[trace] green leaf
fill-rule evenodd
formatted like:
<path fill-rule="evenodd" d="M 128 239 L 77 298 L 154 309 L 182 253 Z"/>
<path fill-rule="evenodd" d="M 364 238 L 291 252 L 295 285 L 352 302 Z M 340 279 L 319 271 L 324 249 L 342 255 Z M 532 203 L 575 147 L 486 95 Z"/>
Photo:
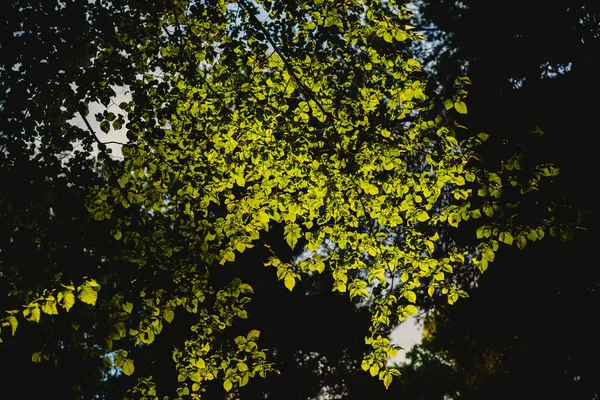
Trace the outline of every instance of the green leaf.
<path fill-rule="evenodd" d="M 12 336 L 14 336 L 18 326 L 18 322 L 17 318 L 11 315 L 7 317 L 7 321 L 8 321 L 11 327 L 11 332 Z"/>
<path fill-rule="evenodd" d="M 414 59 L 409 59 L 407 62 L 408 65 L 412 67 L 419 68 L 420 68 L 421 65 L 419 61 Z"/>
<path fill-rule="evenodd" d="M 485 214 L 485 215 L 491 218 L 494 214 L 494 212 L 493 207 L 489 206 L 485 206 L 484 205 L 483 210 Z"/>
<path fill-rule="evenodd" d="M 375 364 L 376 365 L 372 365 L 369 369 L 370 374 L 374 377 L 375 376 L 379 373 L 379 366 Z"/>
<path fill-rule="evenodd" d="M 538 239 L 537 230 L 534 229 L 534 230 L 529 231 L 527 234 L 527 239 L 529 239 L 531 241 L 536 241 Z"/>
<path fill-rule="evenodd" d="M 455 103 L 454 101 L 454 106 L 457 112 L 463 114 L 467 114 L 467 107 L 465 102 L 461 101 L 456 101 Z"/>
<path fill-rule="evenodd" d="M 400 278 L 403 283 L 407 283 L 410 278 L 410 277 L 407 271 L 403 271 Z"/>
<path fill-rule="evenodd" d="M 517 247 L 522 250 L 526 245 L 527 244 L 527 240 L 525 236 L 521 234 L 517 238 Z"/>
<path fill-rule="evenodd" d="M 476 237 L 479 239 L 481 239 L 485 237 L 485 232 L 488 227 L 486 226 L 480 226 L 476 231 Z"/>
<path fill-rule="evenodd" d="M 133 309 L 133 303 L 129 302 L 124 302 L 122 305 L 123 310 L 128 313 L 131 313 Z"/>
<path fill-rule="evenodd" d="M 131 376 L 134 372 L 135 368 L 133 360 L 129 359 L 125 359 L 124 362 L 122 369 L 123 369 L 123 373 L 128 376 Z"/>
<path fill-rule="evenodd" d="M 260 335 L 260 331 L 258 330 L 252 330 L 248 333 L 247 338 L 249 340 L 250 340 L 254 341 L 258 339 Z"/>
<path fill-rule="evenodd" d="M 386 389 L 388 389 L 391 383 L 392 383 L 393 377 L 391 374 L 385 374 L 384 377 L 383 382 Z"/>
<path fill-rule="evenodd" d="M 260 211 L 257 215 L 258 220 L 262 223 L 268 223 L 270 219 L 269 215 L 263 211 Z"/>
<path fill-rule="evenodd" d="M 446 110 L 449 110 L 454 107 L 453 101 L 450 99 L 446 99 L 444 102 L 444 106 Z"/>
<path fill-rule="evenodd" d="M 284 233 L 285 239 L 289 246 L 293 249 L 297 243 L 301 235 L 301 231 L 299 226 L 294 223 L 293 223 L 286 225 L 284 228 Z"/>
<path fill-rule="evenodd" d="M 121 188 L 125 188 L 125 186 L 129 181 L 129 177 L 126 175 L 122 175 L 118 181 L 118 183 Z"/>
<path fill-rule="evenodd" d="M 406 40 L 407 38 L 408 40 L 408 35 L 405 31 L 401 30 L 396 30 L 394 36 L 396 40 L 401 42 Z"/>
<path fill-rule="evenodd" d="M 107 133 L 110 131 L 111 125 L 109 121 L 106 120 L 100 123 L 100 128 L 103 132 Z"/>
<path fill-rule="evenodd" d="M 231 381 L 232 380 L 226 379 L 223 383 L 223 388 L 228 392 L 232 389 L 233 385 Z"/>
<path fill-rule="evenodd" d="M 485 133 L 481 133 L 477 134 L 477 137 L 483 142 L 487 141 L 489 137 L 489 135 Z"/>
<path fill-rule="evenodd" d="M 100 289 L 100 285 L 93 279 L 88 280 L 82 285 L 78 287 L 78 298 L 83 302 L 87 304 L 94 305 L 96 304 L 98 293 L 97 293 Z"/>
<path fill-rule="evenodd" d="M 499 239 L 500 241 L 509 245 L 512 245 L 513 241 L 513 236 L 508 232 L 501 232 L 499 235 Z"/>
<path fill-rule="evenodd" d="M 122 235 L 122 232 L 120 230 L 116 230 L 113 236 L 114 236 L 114 237 L 117 241 L 121 239 Z"/>
<path fill-rule="evenodd" d="M 231 262 L 235 261 L 235 253 L 232 251 L 225 251 L 223 254 L 223 256 L 220 262 L 221 264 L 225 264 L 227 261 Z"/>
<path fill-rule="evenodd" d="M 361 361 L 361 368 L 366 372 L 368 370 L 369 370 L 371 364 L 369 360 L 365 359 Z"/>
<path fill-rule="evenodd" d="M 428 213 L 426 211 L 422 210 L 416 214 L 417 221 L 423 222 L 427 221 L 430 217 Z"/>
<path fill-rule="evenodd" d="M 405 305 L 404 309 L 406 313 L 410 316 L 416 314 L 418 311 L 417 307 L 411 304 L 410 304 L 406 306 Z"/>
<path fill-rule="evenodd" d="M 287 274 L 284 279 L 284 282 L 285 286 L 288 290 L 292 291 L 295 285 L 295 279 L 291 274 Z"/>
<path fill-rule="evenodd" d="M 45 300 L 45 301 L 42 305 L 42 311 L 47 314 L 51 315 L 55 315 L 59 313 L 58 312 L 56 305 L 56 300 L 54 296 L 48 296 Z"/>
<path fill-rule="evenodd" d="M 118 120 L 113 121 L 112 125 L 114 130 L 120 130 L 122 128 L 123 124 L 124 121 L 121 119 L 116 119 Z"/>
<path fill-rule="evenodd" d="M 246 182 L 246 181 L 243 175 L 237 175 L 235 178 L 237 186 L 244 187 Z"/>
<path fill-rule="evenodd" d="M 174 311 L 171 309 L 165 309 L 163 312 L 163 318 L 169 323 L 171 323 L 174 318 Z"/>
<path fill-rule="evenodd" d="M 68 312 L 71 309 L 75 302 L 75 296 L 72 290 L 67 289 L 62 291 L 58 294 L 58 301 L 61 306 Z"/>
<path fill-rule="evenodd" d="M 23 316 L 24 316 L 26 320 L 33 322 L 38 322 L 39 324 L 41 314 L 39 306 L 36 304 L 33 306 L 29 306 L 24 310 L 23 311 Z"/>
<path fill-rule="evenodd" d="M 250 294 L 254 293 L 254 291 L 252 287 L 248 284 L 245 283 L 241 284 L 240 283 L 239 290 L 243 293 L 250 293 Z"/>
<path fill-rule="evenodd" d="M 121 368 L 124 364 L 127 358 L 128 352 L 125 350 L 120 349 L 115 352 L 114 359 L 114 364 L 115 368 Z"/>
<path fill-rule="evenodd" d="M 334 289 L 340 292 L 346 292 L 347 288 L 346 284 L 342 281 L 338 280 L 334 283 Z"/>
<path fill-rule="evenodd" d="M 495 253 L 489 248 L 483 252 L 483 257 L 490 262 L 493 262 L 495 258 Z"/>
<path fill-rule="evenodd" d="M 39 363 L 42 361 L 43 357 L 42 353 L 41 351 L 37 351 L 33 353 L 32 353 L 31 357 L 31 361 L 35 363 Z"/>
<path fill-rule="evenodd" d="M 240 253 L 244 252 L 246 248 L 243 242 L 237 242 L 236 244 L 236 248 Z"/>

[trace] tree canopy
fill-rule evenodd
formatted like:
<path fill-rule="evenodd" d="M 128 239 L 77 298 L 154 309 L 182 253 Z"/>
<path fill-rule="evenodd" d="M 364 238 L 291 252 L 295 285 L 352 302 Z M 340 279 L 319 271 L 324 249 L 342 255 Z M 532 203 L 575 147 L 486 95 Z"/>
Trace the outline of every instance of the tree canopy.
<path fill-rule="evenodd" d="M 484 163 L 486 133 L 469 134 L 457 118 L 467 113 L 468 77 L 456 77 L 439 102 L 428 100 L 421 64 L 406 52 L 413 41 L 423 39 L 408 23 L 409 13 L 403 4 L 356 1 L 249 2 L 245 1 L 175 1 L 52 2 L 39 0 L 4 3 L 0 71 L 2 128 L 0 162 L 6 187 L 2 194 L 3 230 L 1 282 L 3 303 L 2 338 L 10 346 L 31 347 L 32 362 L 51 360 L 58 366 L 83 357 L 95 360 L 99 374 L 88 373 L 78 387 L 91 388 L 120 374 L 129 375 L 132 398 L 198 397 L 221 387 L 228 392 L 245 386 L 251 378 L 277 372 L 278 365 L 268 358 L 260 328 L 248 317 L 263 280 L 280 280 L 279 286 L 293 292 L 305 282 L 322 279 L 332 291 L 369 310 L 361 367 L 388 387 L 398 371 L 387 362 L 398 350 L 386 337 L 391 325 L 418 312 L 417 304 L 427 295 L 453 305 L 470 284 L 455 277 L 474 268 L 485 271 L 502 244 L 523 247 L 548 235 L 569 238 L 576 221 L 555 219 L 556 206 L 536 196 L 543 181 L 559 174 L 554 164 L 529 162 L 524 154 L 502 147 L 493 163 Z M 113 157 L 111 134 L 124 128 L 128 139 L 118 144 L 123 157 Z M 524 198 L 542 202 L 534 216 L 521 212 Z M 49 331 L 23 343 L 19 337 L 24 327 Z M 127 88 L 132 99 L 114 104 L 115 87 Z M 102 104 L 95 116 L 99 131 L 90 122 L 93 102 Z M 459 226 L 470 233 L 466 241 L 456 236 Z M 285 317 L 295 309 L 280 307 Z"/>
<path fill-rule="evenodd" d="M 597 360 L 600 355 L 600 348 L 594 338 L 593 316 L 600 301 L 600 277 L 591 260 L 596 258 L 591 220 L 587 220 L 584 230 L 578 230 L 575 241 L 566 243 L 544 241 L 528 247 L 526 254 L 510 251 L 502 253 L 495 262 L 494 268 L 477 281 L 477 288 L 470 291 L 471 298 L 453 307 L 440 307 L 427 317 L 424 343 L 410 354 L 412 362 L 403 368 L 402 394 L 415 390 L 420 382 L 437 381 L 437 397 L 484 398 L 489 399 L 561 397 L 576 399 L 594 399 L 600 394 Z M 528 149 L 528 158 L 557 160 L 561 167 L 561 177 L 540 193 L 543 197 L 568 198 L 582 210 L 592 211 L 597 200 L 586 190 L 595 161 L 595 149 L 581 144 L 591 142 L 596 129 L 594 120 L 595 104 L 582 96 L 582 88 L 599 86 L 597 49 L 600 43 L 600 11 L 594 2 L 561 1 L 550 4 L 534 1 L 525 3 L 431 2 L 422 0 L 419 4 L 419 16 L 413 20 L 434 49 L 424 59 L 424 64 L 429 65 L 432 87 L 444 87 L 458 71 L 469 74 L 473 82 L 468 95 L 472 105 L 463 123 L 470 127 L 488 126 L 490 138 L 516 138 L 532 126 L 539 126 L 544 132 L 543 145 Z M 519 9 L 507 19 L 497 18 L 506 9 Z M 537 202 L 529 202 L 526 214 L 534 215 L 538 206 Z"/>

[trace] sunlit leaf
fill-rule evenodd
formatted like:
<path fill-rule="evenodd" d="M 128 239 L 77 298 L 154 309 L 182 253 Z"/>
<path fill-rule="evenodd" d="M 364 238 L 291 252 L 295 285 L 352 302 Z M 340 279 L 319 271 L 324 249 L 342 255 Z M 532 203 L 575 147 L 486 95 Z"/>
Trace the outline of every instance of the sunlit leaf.
<path fill-rule="evenodd" d="M 135 368 L 133 360 L 129 359 L 125 359 L 123 364 L 122 369 L 124 374 L 129 376 L 133 374 L 135 370 Z"/>
<path fill-rule="evenodd" d="M 131 313 L 133 309 L 133 303 L 129 302 L 124 302 L 122 305 L 123 310 L 128 313 Z"/>
<path fill-rule="evenodd" d="M 295 278 L 291 275 L 289 274 L 285 276 L 284 281 L 285 286 L 288 290 L 292 291 L 295 285 Z"/>
<path fill-rule="evenodd" d="M 463 114 L 467 114 L 467 107 L 465 102 L 461 101 L 456 101 L 455 103 L 454 101 L 454 106 L 457 112 Z"/>
<path fill-rule="evenodd" d="M 100 286 L 95 280 L 91 279 L 85 282 L 85 283 L 78 287 L 78 298 L 83 302 L 91 305 L 95 305 L 97 300 L 98 292 L 100 290 Z"/>

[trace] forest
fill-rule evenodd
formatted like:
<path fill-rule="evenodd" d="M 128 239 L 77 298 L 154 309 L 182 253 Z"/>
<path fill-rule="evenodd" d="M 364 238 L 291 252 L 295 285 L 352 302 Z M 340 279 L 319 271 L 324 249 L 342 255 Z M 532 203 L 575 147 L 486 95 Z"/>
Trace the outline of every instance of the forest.
<path fill-rule="evenodd" d="M 600 399 L 600 349 L 594 317 L 600 304 L 600 279 L 592 240 L 594 199 L 593 179 L 600 62 L 600 7 L 593 1 L 528 2 L 329 0 L 13 0 L 0 3 L 0 170 L 3 186 L 0 196 L 0 392 L 3 399 L 425 399 Z M 391 338 L 396 327 L 417 321 L 422 338 L 413 348 L 401 348 Z"/>

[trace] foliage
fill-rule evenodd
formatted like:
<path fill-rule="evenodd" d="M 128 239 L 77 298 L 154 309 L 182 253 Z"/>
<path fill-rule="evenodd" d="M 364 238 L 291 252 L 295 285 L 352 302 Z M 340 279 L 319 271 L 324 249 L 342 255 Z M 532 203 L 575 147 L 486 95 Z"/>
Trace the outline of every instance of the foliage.
<path fill-rule="evenodd" d="M 600 285 L 599 271 L 588 261 L 594 259 L 592 219 L 584 220 L 573 242 L 559 243 L 543 241 L 528 246 L 525 254 L 509 250 L 498 255 L 493 269 L 477 280 L 477 288 L 470 291 L 470 298 L 454 307 L 439 307 L 428 316 L 423 344 L 409 353 L 410 363 L 402 367 L 402 389 L 409 389 L 412 383 L 436 381 L 436 393 L 427 398 L 457 397 L 490 399 L 560 397 L 591 399 L 599 396 L 597 359 L 600 353 L 590 316 L 596 312 Z M 594 170 L 594 149 L 581 144 L 590 142 L 590 133 L 596 130 L 594 120 L 595 104 L 580 97 L 580 88 L 598 86 L 596 47 L 600 38 L 599 12 L 594 2 L 558 2 L 547 5 L 537 1 L 522 3 L 433 2 L 423 1 L 420 5 L 421 21 L 412 23 L 428 30 L 422 32 L 430 44 L 437 37 L 436 49 L 427 60 L 437 86 L 452 81 L 458 70 L 467 73 L 473 81 L 469 94 L 469 115 L 460 120 L 467 126 L 489 126 L 490 139 L 522 138 L 524 132 L 537 125 L 544 130 L 543 146 L 528 149 L 527 158 L 537 160 L 552 159 L 560 163 L 562 176 L 522 208 L 522 214 L 535 216 L 548 200 L 565 197 L 580 210 L 593 211 L 596 200 L 587 189 L 590 176 L 582 171 Z M 519 11 L 506 20 L 498 18 L 498 12 L 518 6 Z M 555 99 L 568 99 L 557 112 Z M 561 214 L 575 214 L 575 209 L 562 209 Z M 484 47 L 479 37 L 487 38 Z"/>
<path fill-rule="evenodd" d="M 537 243 L 524 254 L 503 253 L 497 267 L 484 276 L 470 298 L 454 307 L 431 313 L 426 319 L 423 343 L 409 353 L 412 362 L 402 369 L 403 375 L 415 376 L 420 380 L 432 380 L 446 383 L 445 387 L 440 387 L 435 399 L 460 392 L 460 398 L 471 399 L 479 398 L 504 399 L 511 397 L 526 398 L 542 396 L 555 396 L 582 399 L 592 399 L 600 393 L 597 377 L 599 372 L 596 360 L 600 349 L 595 340 L 592 316 L 598 302 L 598 272 L 584 270 L 578 275 L 555 272 L 553 262 L 563 268 L 567 265 L 585 265 L 592 255 L 591 251 L 581 250 L 575 243 L 585 243 L 589 249 L 593 238 L 588 234 L 579 236 L 573 243 Z M 517 295 L 506 295 L 508 286 Z M 519 283 L 514 282 L 514 276 L 519 276 Z"/>
<path fill-rule="evenodd" d="M 466 136 L 456 132 L 455 113 L 465 114 L 468 78 L 456 78 L 454 92 L 438 105 L 427 101 L 420 63 L 406 55 L 407 45 L 422 38 L 406 25 L 407 9 L 394 3 L 305 1 L 292 2 L 159 1 L 142 5 L 124 0 L 105 3 L 14 2 L 6 7 L 2 47 L 15 50 L 15 57 L 2 60 L 3 174 L 10 174 L 18 163 L 41 162 L 55 166 L 51 180 L 89 170 L 93 148 L 98 149 L 99 177 L 93 187 L 84 187 L 88 212 L 114 239 L 109 259 L 74 272 L 50 261 L 43 280 L 26 281 L 17 264 L 1 268 L 18 281 L 11 290 L 13 301 L 1 323 L 12 335 L 23 320 L 43 322 L 45 318 L 68 319 L 67 310 L 90 306 L 107 319 L 108 328 L 103 330 L 94 323 L 78 328 L 93 332 L 89 352 L 110 367 L 138 379 L 131 394 L 140 398 L 156 398 L 159 391 L 151 376 L 140 373 L 133 355 L 155 345 L 165 326 L 184 319 L 187 334 L 168 349 L 177 373 L 176 397 L 198 398 L 215 380 L 227 391 L 246 385 L 250 378 L 277 371 L 260 346 L 260 331 L 257 326 L 231 338 L 232 326 L 247 318 L 254 289 L 248 282 L 221 272 L 258 246 L 270 254 L 266 264 L 289 291 L 316 274 L 331 275 L 333 292 L 347 293 L 350 299 L 368 305 L 372 320 L 365 341 L 371 348 L 360 366 L 388 386 L 399 371 L 386 363 L 398 350 L 383 334 L 393 322 L 416 314 L 420 287 L 452 304 L 467 294 L 451 279 L 454 269 L 466 264 L 485 271 L 502 243 L 522 247 L 551 233 L 568 237 L 568 231 L 554 221 L 550 212 L 528 221 L 519 216 L 520 198 L 537 191 L 541 181 L 559 172 L 550 164 L 532 166 L 531 173 L 521 174 L 521 156 L 512 154 L 492 169 L 481 164 L 479 150 L 489 135 Z M 128 142 L 120 144 L 124 160 L 115 160 L 88 121 L 90 103 L 97 100 L 108 109 L 95 115 L 100 130 L 108 134 L 126 126 Z M 466 246 L 448 236 L 466 222 L 477 241 Z M 127 86 L 132 98 L 109 110 L 114 85 Z M 7 217 L 13 233 L 21 222 L 19 215 Z M 285 250 L 269 241 L 276 235 L 289 245 Z M 82 119 L 85 129 L 67 122 L 76 114 Z M 35 352 L 32 361 L 50 358 L 50 353 Z M 49 65 L 42 75 L 32 69 L 39 63 Z M 48 219 L 52 211 L 41 206 L 35 210 Z M 30 51 L 26 45 L 39 37 L 45 39 Z M 72 150 L 79 143 L 85 151 Z"/>

